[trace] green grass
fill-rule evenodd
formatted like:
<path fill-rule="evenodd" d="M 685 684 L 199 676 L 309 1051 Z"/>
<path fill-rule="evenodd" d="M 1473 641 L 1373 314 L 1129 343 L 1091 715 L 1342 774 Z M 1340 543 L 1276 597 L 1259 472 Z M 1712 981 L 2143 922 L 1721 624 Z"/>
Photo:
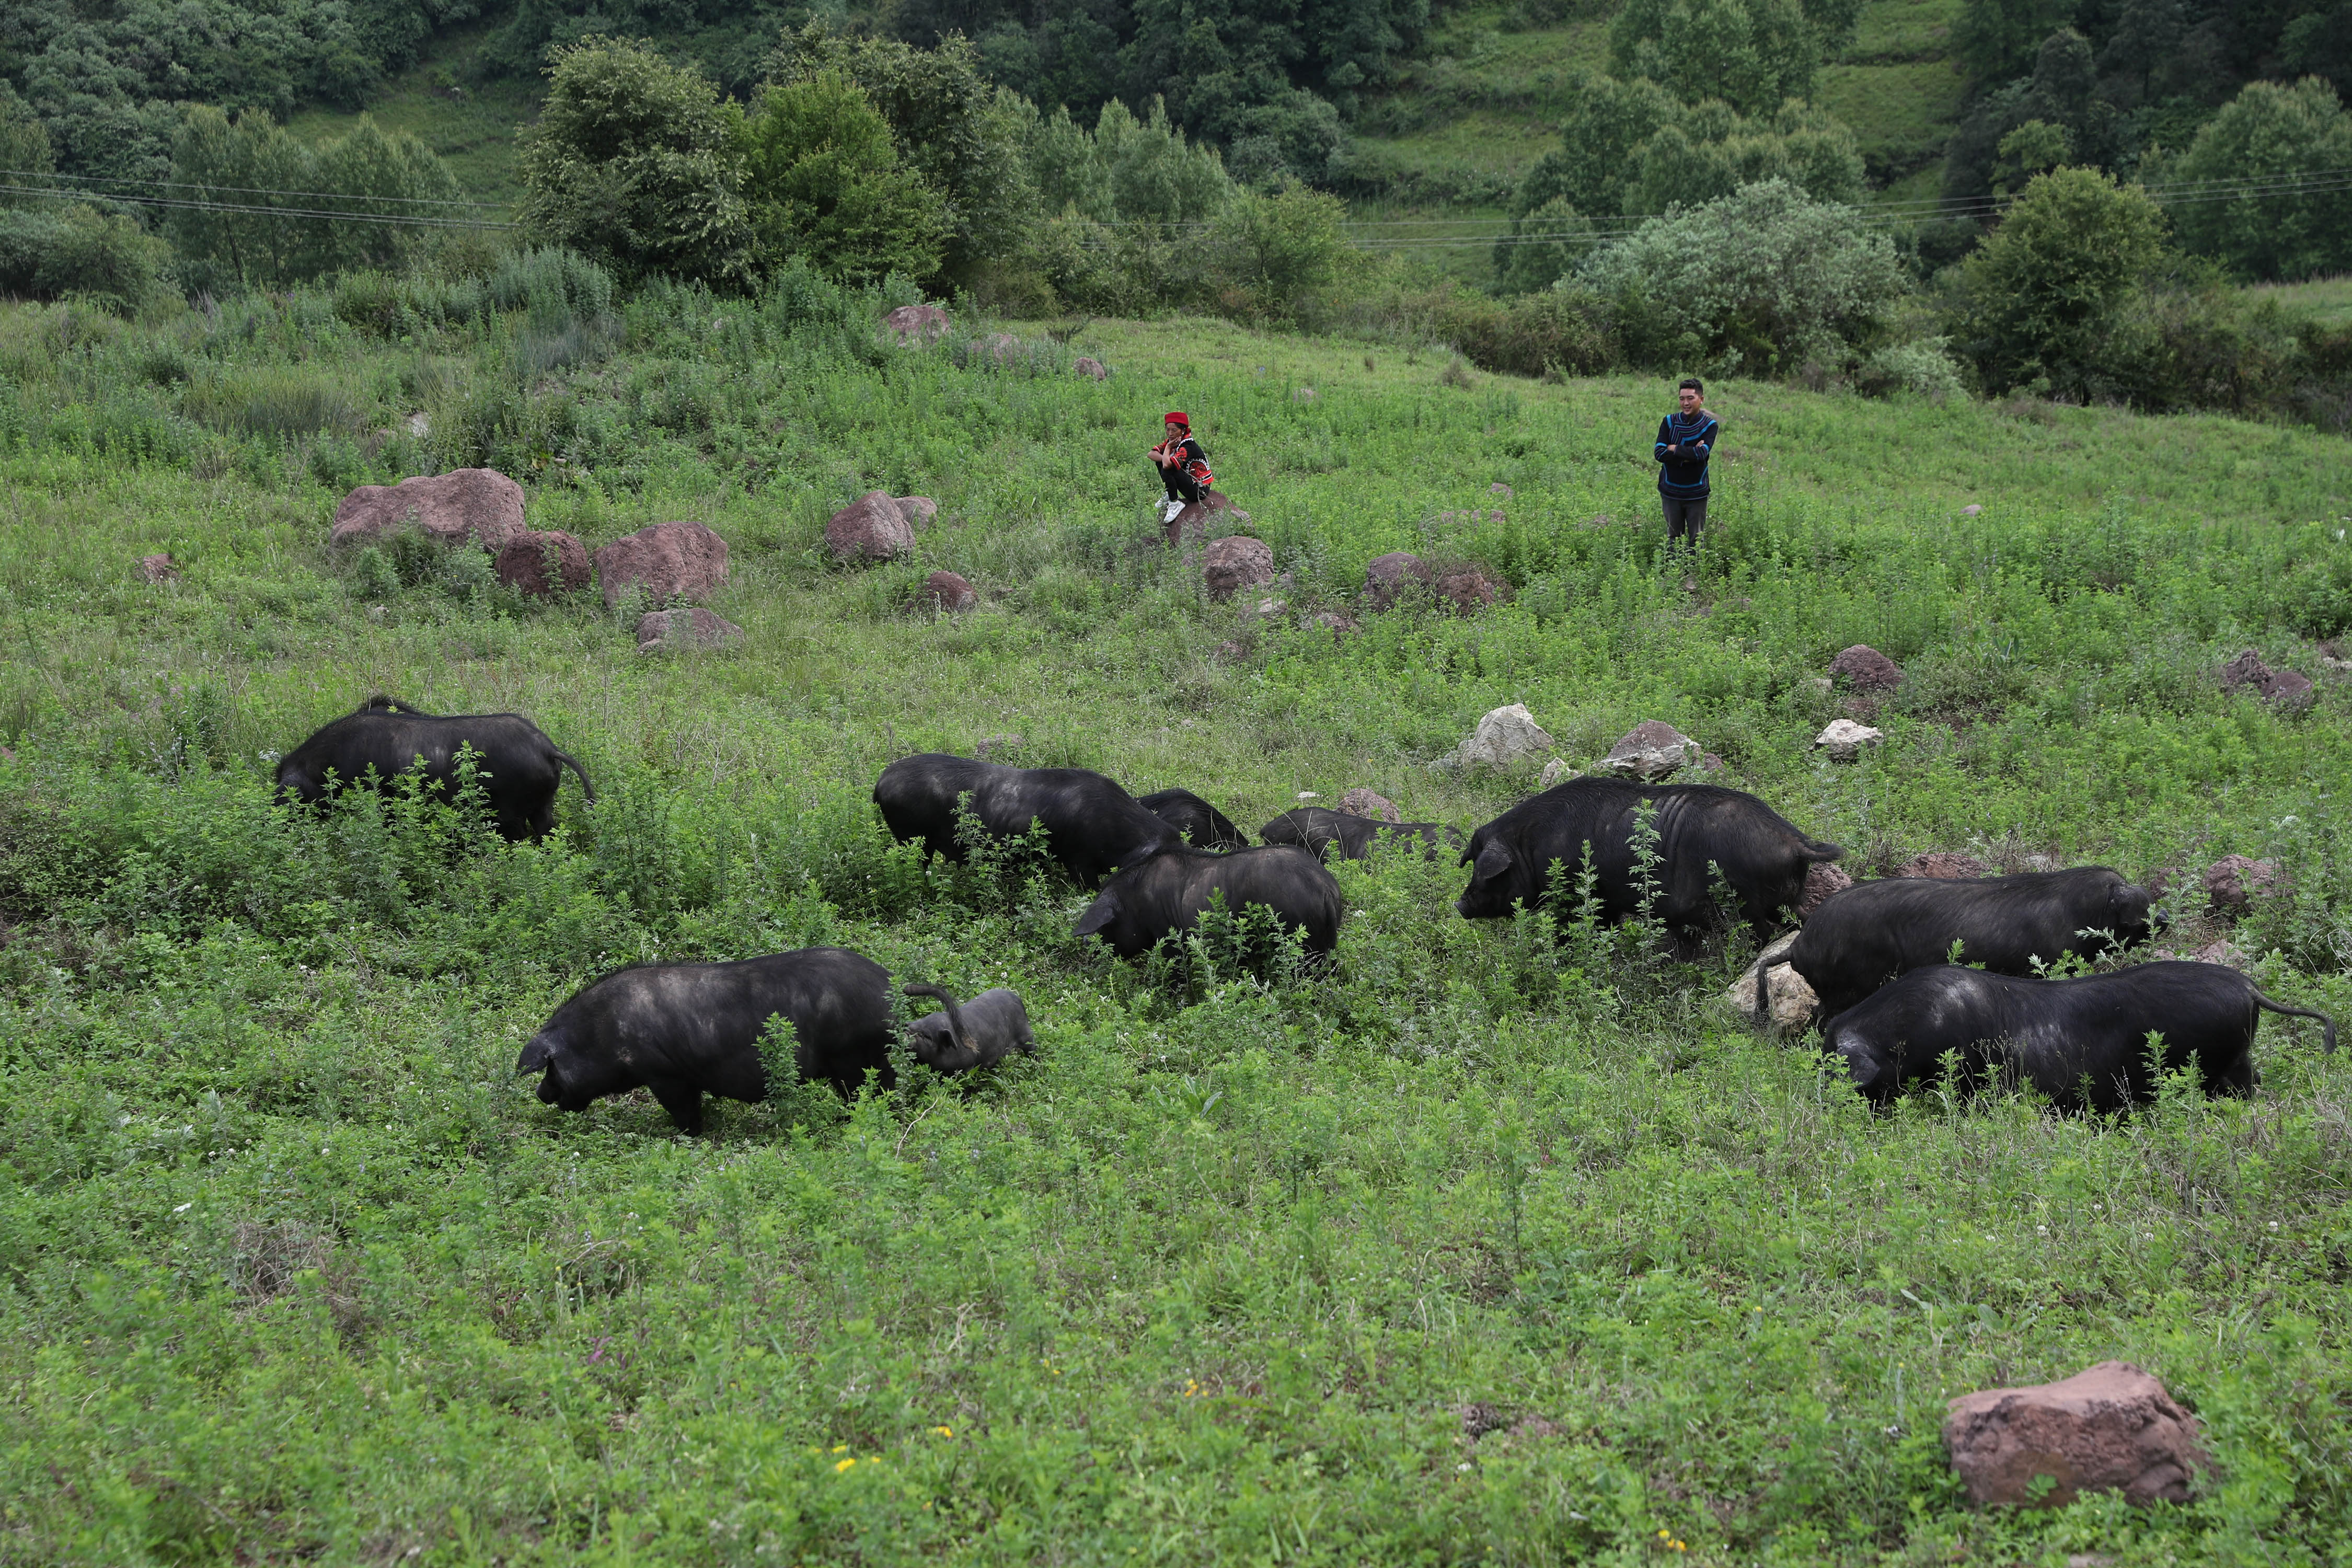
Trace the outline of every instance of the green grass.
<path fill-rule="evenodd" d="M 1855 130 L 1857 144 L 1874 180 L 1881 183 L 1930 166 L 1937 166 L 1963 102 L 1967 80 L 1958 67 L 1944 59 L 1895 63 L 1834 64 L 1822 67 L 1816 89 L 1816 104 Z"/>
<path fill-rule="evenodd" d="M 1342 867 L 1350 911 L 1332 974 L 1254 981 L 1206 944 L 1188 973 L 1116 964 L 1066 937 L 1083 892 L 1050 877 L 928 873 L 878 835 L 866 797 L 890 756 L 1017 733 L 1016 759 L 1199 789 L 1252 827 L 1298 797 L 1374 784 L 1413 816 L 1476 823 L 1531 782 L 1431 769 L 1486 708 L 1523 700 L 1580 763 L 1643 718 L 1674 721 L 1862 870 L 1927 847 L 2102 859 L 2137 873 L 2239 851 L 2281 858 L 2296 889 L 2236 929 L 2271 993 L 2345 1012 L 2352 858 L 2342 839 L 2348 709 L 2335 683 L 2298 719 L 2218 691 L 2212 671 L 2243 645 L 2313 674 L 2352 501 L 2345 442 L 2257 425 L 2026 405 L 1881 403 L 1727 382 L 1716 533 L 1693 590 L 1662 559 L 1647 450 L 1664 382 L 1440 382 L 1445 353 L 1263 335 L 1213 321 L 1097 322 L 1076 345 L 1115 367 L 1099 385 L 1038 360 L 877 352 L 816 312 L 663 291 L 631 302 L 617 353 L 520 379 L 509 323 L 370 338 L 305 293 L 128 330 L 62 307 L 1 312 L 0 1002 L 0 1559 L 27 1563 L 2326 1563 L 2347 1534 L 2347 1070 L 2305 1026 L 2266 1020 L 2255 1100 L 2211 1104 L 2185 1090 L 2116 1122 L 1923 1095 L 1876 1117 L 1807 1052 L 1756 1041 L 1717 999 L 1742 950 L 1672 965 L 1640 934 L 1463 922 L 1453 866 Z M 910 978 L 1023 989 L 1043 1048 L 972 1088 L 720 1108 L 713 1137 L 687 1143 L 641 1095 L 561 1117 L 507 1072 L 520 1044 L 572 987 L 622 961 L 747 953 L 840 941 Z M 373 595 L 322 544 L 343 486 L 485 460 L 524 480 L 532 521 L 602 542 L 652 521 L 700 517 L 729 539 L 740 654 L 649 658 L 596 603 L 518 604 L 465 574 Z M 267 803 L 268 754 L 377 689 L 441 710 L 521 710 L 590 765 L 601 797 L 542 847 L 484 846 L 414 804 L 295 821 Z M 2219 1466 L 2190 1504 L 2140 1511 L 2100 1497 L 2025 1519 L 1968 1510 L 1937 1447 L 1945 1397 L 2120 1357 L 2147 1366 L 2198 1411 Z M 1350 608 L 1369 557 L 1399 547 L 1484 558 L 1515 595 L 1477 617 L 1370 614 L 1347 641 L 1213 602 L 1150 531 L 1141 455 L 1165 406 L 1192 410 L 1227 486 L 1278 555 L 1293 609 Z M 1835 769 L 1805 750 L 1836 704 L 1811 679 L 1857 640 L 1906 665 L 1883 754 Z M 845 573 L 816 548 L 824 516 L 867 487 L 939 499 L 917 561 Z M 334 376 L 363 434 L 201 416 L 230 376 L 255 389 Z M 904 606 L 935 566 L 971 577 L 983 607 L 940 620 Z M 158 549 L 186 576 L 149 588 L 131 568 Z"/>
<path fill-rule="evenodd" d="M 472 65 L 488 35 L 501 23 L 480 23 L 449 30 L 429 42 L 418 65 L 393 79 L 364 110 L 387 131 L 413 134 L 446 163 L 464 194 L 470 199 L 511 203 L 521 196 L 515 139 L 518 129 L 536 119 L 541 93 L 536 79 L 485 75 Z M 315 107 L 296 114 L 287 122 L 290 132 L 314 145 L 347 134 L 360 115 Z"/>
<path fill-rule="evenodd" d="M 2330 326 L 2352 325 L 2352 277 L 2338 277 L 2290 284 L 2252 285 L 2247 291 L 2257 299 L 2274 300 L 2284 308 L 2304 314 Z"/>

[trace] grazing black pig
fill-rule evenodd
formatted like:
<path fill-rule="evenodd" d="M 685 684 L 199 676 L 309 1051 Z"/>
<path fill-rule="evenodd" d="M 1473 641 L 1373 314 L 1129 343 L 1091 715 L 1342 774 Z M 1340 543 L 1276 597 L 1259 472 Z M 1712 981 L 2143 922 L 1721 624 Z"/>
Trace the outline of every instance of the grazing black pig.
<path fill-rule="evenodd" d="M 1266 824 L 1259 832 L 1265 844 L 1286 844 L 1306 848 L 1321 858 L 1360 860 L 1369 858 L 1383 833 L 1391 835 L 1395 845 L 1417 838 L 1433 859 L 1443 843 L 1459 848 L 1462 841 L 1459 832 L 1434 823 L 1395 823 L 1322 807 L 1305 806 L 1287 811 Z"/>
<path fill-rule="evenodd" d="M 1308 954 L 1328 954 L 1335 945 L 1344 903 L 1338 883 L 1313 855 L 1292 847 L 1260 847 L 1221 855 L 1180 846 L 1117 876 L 1105 887 L 1074 928 L 1076 936 L 1098 934 L 1122 957 L 1134 957 L 1149 951 L 1171 931 L 1192 930 L 1220 891 L 1225 907 L 1235 913 L 1254 903 L 1273 910 L 1286 929 L 1303 931 Z"/>
<path fill-rule="evenodd" d="M 1193 847 L 1223 852 L 1250 846 L 1247 837 L 1227 817 L 1198 795 L 1185 789 L 1172 788 L 1139 796 L 1139 803 L 1187 838 Z"/>
<path fill-rule="evenodd" d="M 873 795 L 892 835 L 902 843 L 921 839 L 926 850 L 961 862 L 965 853 L 957 837 L 959 799 L 970 794 L 971 810 L 985 831 L 998 837 L 1020 837 L 1036 824 L 1045 828 L 1053 856 L 1082 882 L 1097 886 L 1113 868 L 1135 867 L 1181 841 L 1176 831 L 1104 774 L 1078 769 L 1024 769 L 940 753 L 922 753 L 895 761 L 882 772 Z"/>
<path fill-rule="evenodd" d="M 1571 895 L 1582 863 L 1591 858 L 1602 918 L 1620 921 L 1637 914 L 1641 892 L 1634 832 L 1642 805 L 1655 804 L 1657 900 L 1654 915 L 1687 947 L 1702 931 L 1712 912 L 1710 864 L 1720 868 L 1746 919 L 1760 936 L 1772 929 L 1780 910 L 1800 901 L 1810 866 L 1841 858 L 1841 847 L 1811 839 L 1752 795 L 1715 785 L 1644 784 L 1612 779 L 1574 779 L 1534 796 L 1476 830 L 1462 858 L 1475 871 L 1456 907 L 1466 919 L 1507 917 L 1517 902 L 1532 910 L 1546 902 L 1552 862 L 1563 864 Z"/>
<path fill-rule="evenodd" d="M 992 1065 L 1014 1051 L 1034 1051 L 1034 1038 L 1022 997 L 1007 987 L 992 988 L 961 1004 L 943 986 L 909 984 L 901 989 L 908 996 L 929 996 L 944 1004 L 944 1009 L 914 1020 L 904 1026 L 908 1044 L 917 1058 L 944 1075 L 958 1075 L 975 1068 Z"/>
<path fill-rule="evenodd" d="M 1962 966 L 1941 965 L 1912 969 L 1829 1022 L 1823 1047 L 1841 1056 L 1858 1091 L 1884 1104 L 1907 1081 L 1937 1079 L 1946 1052 L 1956 1052 L 1971 1079 L 1989 1069 L 2030 1084 L 2064 1107 L 2110 1112 L 2154 1096 L 2146 1041 L 2151 1031 L 2163 1036 L 2163 1069 L 2175 1072 L 2193 1064 L 2208 1093 L 2247 1094 L 2258 1079 L 2250 1054 L 2261 1010 L 2318 1020 L 2326 1050 L 2336 1049 L 2336 1026 L 2324 1014 L 2283 1005 L 2261 994 L 2245 975 L 2225 966 L 2190 962 L 2159 962 L 2087 977 L 2056 981 L 1998 974 Z"/>
<path fill-rule="evenodd" d="M 1832 894 L 1809 915 L 1794 942 L 1777 961 L 1791 964 L 1819 997 L 1816 1018 L 1831 1017 L 1859 1002 L 1897 974 L 1920 967 L 1953 962 L 1953 944 L 1959 943 L 1958 962 L 2009 974 L 2029 974 L 2036 959 L 2046 964 L 2071 951 L 2092 956 L 2147 940 L 2151 894 L 2106 867 L 2082 868 L 1969 880 L 1900 878 L 1858 883 Z"/>
<path fill-rule="evenodd" d="M 796 1064 L 803 1078 L 826 1079 L 845 1095 L 862 1085 L 868 1068 L 877 1070 L 885 1086 L 893 1081 L 887 1056 L 895 1021 L 887 970 L 845 948 L 817 947 L 730 963 L 656 964 L 627 967 L 591 984 L 564 1003 L 520 1052 L 516 1071 L 545 1070 L 537 1094 L 543 1102 L 578 1112 L 599 1098 L 646 1086 L 685 1133 L 698 1134 L 703 1127 L 702 1096 L 706 1091 L 744 1101 L 761 1101 L 769 1090 L 758 1046 L 770 1017 L 781 1016 L 793 1026 Z"/>
<path fill-rule="evenodd" d="M 375 696 L 353 712 L 321 727 L 279 762 L 276 776 L 278 789 L 307 805 L 327 794 L 331 776 L 342 784 L 381 789 L 414 767 L 432 784 L 446 791 L 456 787 L 459 754 L 469 746 L 477 756 L 478 775 L 501 835 L 512 841 L 542 837 L 554 826 L 553 802 L 564 765 L 573 770 L 591 805 L 595 796 L 581 763 L 561 751 L 530 721 L 513 713 L 443 716 L 425 714 L 387 697 Z"/>

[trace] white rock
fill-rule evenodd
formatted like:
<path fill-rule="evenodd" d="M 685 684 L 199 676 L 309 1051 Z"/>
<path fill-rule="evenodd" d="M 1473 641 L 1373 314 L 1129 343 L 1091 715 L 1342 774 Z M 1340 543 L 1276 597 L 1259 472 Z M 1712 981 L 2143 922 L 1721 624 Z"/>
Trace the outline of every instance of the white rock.
<path fill-rule="evenodd" d="M 1646 780 L 1663 779 L 1700 756 L 1699 743 L 1662 721 L 1645 721 L 1622 738 L 1601 762 L 1603 770 Z"/>
<path fill-rule="evenodd" d="M 1752 1016 L 1756 1007 L 1756 976 L 1763 973 L 1769 1009 L 1768 1023 L 1773 1033 L 1803 1028 L 1820 1000 L 1809 984 L 1789 963 L 1774 962 L 1792 947 L 1798 933 L 1790 932 L 1765 948 L 1757 960 L 1726 992 L 1726 1000 L 1745 1016 Z"/>
<path fill-rule="evenodd" d="M 1525 705 L 1516 703 L 1489 711 L 1480 719 L 1472 736 L 1461 743 L 1456 754 L 1461 764 L 1503 768 L 1521 759 L 1552 748 L 1554 740 L 1538 725 Z"/>
<path fill-rule="evenodd" d="M 1569 778 L 1575 776 L 1577 770 L 1563 759 L 1556 757 L 1547 762 L 1539 778 L 1539 787 L 1549 789 Z"/>
<path fill-rule="evenodd" d="M 1864 747 L 1882 743 L 1885 738 L 1884 731 L 1843 718 L 1832 721 L 1816 738 L 1812 746 L 1826 751 L 1832 762 L 1852 763 L 1859 759 Z"/>
<path fill-rule="evenodd" d="M 423 438 L 430 434 L 431 425 L 428 414 L 422 410 L 409 414 L 405 421 L 408 433 L 415 437 Z"/>

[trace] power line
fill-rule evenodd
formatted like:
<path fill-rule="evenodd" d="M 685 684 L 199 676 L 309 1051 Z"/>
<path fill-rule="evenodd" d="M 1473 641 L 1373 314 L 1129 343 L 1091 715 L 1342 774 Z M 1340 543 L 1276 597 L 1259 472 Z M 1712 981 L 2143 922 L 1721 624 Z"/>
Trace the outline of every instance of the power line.
<path fill-rule="evenodd" d="M 501 209 L 511 204 L 451 198 L 360 195 L 353 193 L 290 190 L 263 187 L 241 187 L 205 182 L 183 182 L 124 176 L 92 176 L 64 174 L 45 171 L 0 169 L 0 178 L 33 179 L 78 182 L 84 184 L 127 184 L 156 189 L 178 189 L 312 199 L 379 201 L 415 205 L 436 205 Z"/>
<path fill-rule="evenodd" d="M 509 222 L 425 216 L 394 215 L 210 202 L 180 198 L 108 195 L 107 200 L 155 208 L 252 215 L 287 219 L 314 220 L 454 229 L 509 229 L 519 226 Z M 95 194 L 0 184 L 0 195 L 40 196 L 63 199 Z M 375 200 L 369 197 L 349 197 L 352 200 Z"/>

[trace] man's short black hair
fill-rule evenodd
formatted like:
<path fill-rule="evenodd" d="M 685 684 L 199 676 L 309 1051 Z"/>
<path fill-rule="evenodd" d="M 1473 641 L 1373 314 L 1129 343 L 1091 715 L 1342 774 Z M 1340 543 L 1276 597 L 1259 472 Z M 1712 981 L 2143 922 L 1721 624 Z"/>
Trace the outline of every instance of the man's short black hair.
<path fill-rule="evenodd" d="M 1688 389 L 1704 395 L 1704 386 L 1697 377 L 1685 377 L 1678 383 L 1677 390 Z"/>

